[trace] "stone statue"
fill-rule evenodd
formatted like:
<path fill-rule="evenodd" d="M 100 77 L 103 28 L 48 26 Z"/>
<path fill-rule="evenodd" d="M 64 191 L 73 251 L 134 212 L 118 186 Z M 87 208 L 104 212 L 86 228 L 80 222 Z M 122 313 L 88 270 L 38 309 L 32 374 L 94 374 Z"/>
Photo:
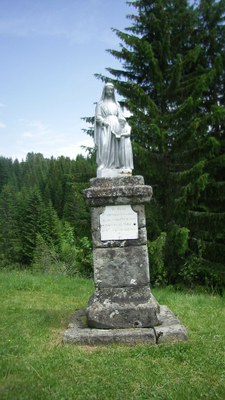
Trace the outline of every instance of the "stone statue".
<path fill-rule="evenodd" d="M 97 177 L 111 177 L 125 175 L 131 175 L 133 167 L 133 158 L 130 138 L 131 128 L 127 122 L 118 103 L 115 98 L 115 91 L 113 83 L 106 83 L 103 89 L 101 100 L 97 103 L 95 115 L 95 119 L 94 138 L 97 149 L 97 163 L 98 167 L 97 172 Z"/>

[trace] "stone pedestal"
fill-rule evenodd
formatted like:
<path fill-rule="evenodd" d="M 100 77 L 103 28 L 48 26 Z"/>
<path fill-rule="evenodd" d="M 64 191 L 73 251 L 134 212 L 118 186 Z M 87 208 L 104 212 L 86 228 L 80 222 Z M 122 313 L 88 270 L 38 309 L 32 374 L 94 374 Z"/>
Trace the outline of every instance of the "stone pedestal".
<path fill-rule="evenodd" d="M 90 188 L 84 191 L 86 199 L 92 210 L 92 226 L 94 271 L 95 293 L 89 301 L 87 309 L 76 312 L 72 318 L 68 328 L 64 333 L 63 342 L 82 345 L 92 345 L 117 343 L 132 344 L 142 343 L 153 345 L 183 341 L 187 340 L 187 331 L 174 314 L 164 305 L 159 306 L 150 291 L 149 265 L 148 258 L 144 203 L 151 201 L 152 191 L 151 187 L 145 185 L 142 176 L 125 176 L 123 177 L 99 178 L 92 179 Z"/>
<path fill-rule="evenodd" d="M 90 328 L 109 329 L 143 328 L 159 326 L 159 306 L 151 293 L 150 288 L 149 265 L 147 247 L 147 236 L 146 229 L 144 203 L 150 202 L 152 195 L 152 188 L 144 184 L 143 176 L 125 176 L 112 178 L 95 178 L 91 180 L 91 187 L 84 191 L 87 204 L 91 207 L 92 217 L 92 227 L 95 295 L 90 299 L 87 311 L 87 323 Z"/>

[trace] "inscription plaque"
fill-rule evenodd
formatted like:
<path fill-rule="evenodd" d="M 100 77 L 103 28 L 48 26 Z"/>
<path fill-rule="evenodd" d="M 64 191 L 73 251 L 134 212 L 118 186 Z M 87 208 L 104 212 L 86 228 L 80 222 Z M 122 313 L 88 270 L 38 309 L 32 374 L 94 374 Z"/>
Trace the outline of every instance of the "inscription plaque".
<path fill-rule="evenodd" d="M 133 211 L 130 205 L 119 205 L 117 206 L 106 206 L 104 212 L 100 216 L 100 225 L 101 241 L 112 240 L 138 239 L 138 223 L 137 212 Z"/>

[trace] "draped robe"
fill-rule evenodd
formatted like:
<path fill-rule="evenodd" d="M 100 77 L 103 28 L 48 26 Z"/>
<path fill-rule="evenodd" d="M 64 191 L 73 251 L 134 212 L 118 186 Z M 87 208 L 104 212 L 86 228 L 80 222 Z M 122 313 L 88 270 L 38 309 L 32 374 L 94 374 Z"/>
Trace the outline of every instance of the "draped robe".
<path fill-rule="evenodd" d="M 133 159 L 130 138 L 130 133 L 131 129 L 122 113 L 120 105 L 114 100 L 107 100 L 103 99 L 96 105 L 95 122 L 95 142 L 97 149 L 97 164 L 99 169 L 116 169 L 133 170 Z"/>

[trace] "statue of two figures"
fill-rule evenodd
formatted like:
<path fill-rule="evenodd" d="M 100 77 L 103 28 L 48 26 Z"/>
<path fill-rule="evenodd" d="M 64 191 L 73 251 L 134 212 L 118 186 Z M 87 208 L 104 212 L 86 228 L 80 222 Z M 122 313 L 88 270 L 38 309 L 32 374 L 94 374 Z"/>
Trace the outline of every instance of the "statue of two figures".
<path fill-rule="evenodd" d="M 103 89 L 101 100 L 97 103 L 95 115 L 94 140 L 97 150 L 97 177 L 114 177 L 124 175 L 131 175 L 133 167 L 133 157 L 130 137 L 131 129 L 124 116 L 121 108 L 115 97 L 115 91 L 113 83 L 106 83 Z"/>

